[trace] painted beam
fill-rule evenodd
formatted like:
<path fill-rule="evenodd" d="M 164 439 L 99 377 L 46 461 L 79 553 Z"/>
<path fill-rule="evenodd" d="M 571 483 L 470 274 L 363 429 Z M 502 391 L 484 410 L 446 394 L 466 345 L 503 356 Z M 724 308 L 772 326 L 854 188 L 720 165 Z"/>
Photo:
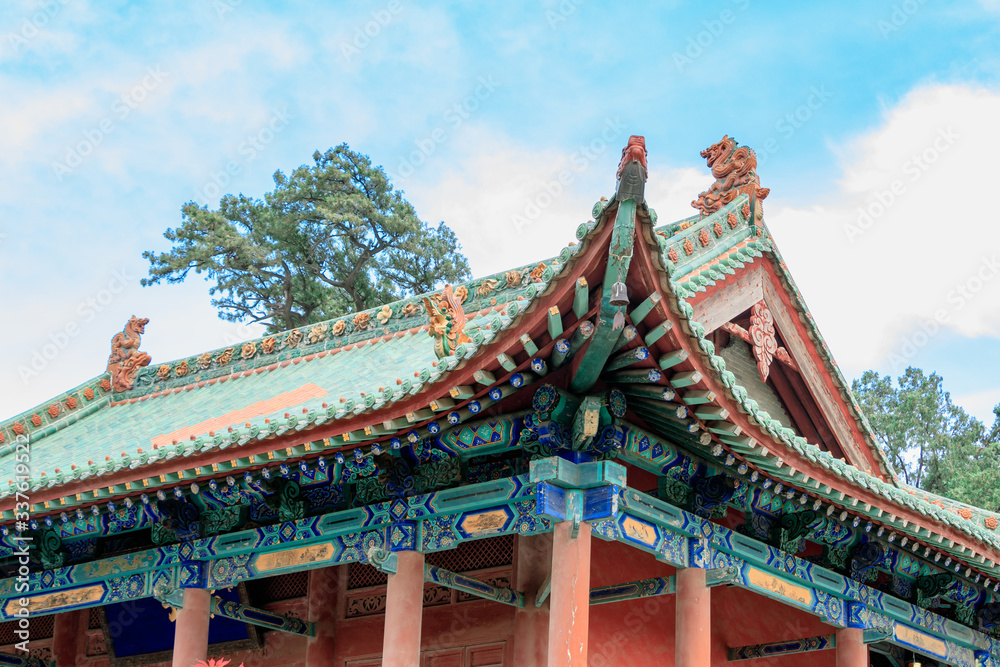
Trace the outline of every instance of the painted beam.
<path fill-rule="evenodd" d="M 0 653 L 0 666 L 7 667 L 55 667 L 55 662 L 48 663 L 36 657 L 31 656 L 27 654 L 21 655 L 16 655 L 5 653 Z"/>
<path fill-rule="evenodd" d="M 631 325 L 626 325 L 623 329 L 620 337 L 612 349 L 612 353 L 615 353 L 621 350 L 632 342 L 637 339 L 638 333 L 635 327 Z"/>
<path fill-rule="evenodd" d="M 517 365 L 511 357 L 504 353 L 500 353 L 502 354 L 497 355 L 497 360 L 506 371 L 511 372 L 516 371 Z"/>
<path fill-rule="evenodd" d="M 675 577 L 667 577 L 665 578 L 653 578 L 634 581 L 608 586 L 592 588 L 590 592 L 590 605 L 596 605 L 617 602 L 641 598 L 673 594 L 676 589 Z"/>
<path fill-rule="evenodd" d="M 624 281 L 627 276 L 632 255 L 636 221 L 636 202 L 632 198 L 618 203 L 609 250 L 609 255 L 602 287 L 600 307 L 596 331 L 588 347 L 574 363 L 575 367 L 570 384 L 570 392 L 578 394 L 585 393 L 592 388 L 599 378 L 610 355 L 621 337 L 622 329 L 615 327 L 614 321 L 617 315 L 624 315 L 621 306 L 615 306 L 611 304 L 612 287 L 615 283 Z"/>
<path fill-rule="evenodd" d="M 520 341 L 527 355 L 531 357 L 537 354 L 539 350 L 538 346 L 536 344 L 528 334 L 524 334 L 520 337 Z"/>
<path fill-rule="evenodd" d="M 282 524 L 280 535 L 272 527 L 256 528 L 191 541 L 187 560 L 181 562 L 178 553 L 181 545 L 173 544 L 30 574 L 28 583 L 31 595 L 24 596 L 31 616 L 39 616 L 153 596 L 157 587 L 199 586 L 217 589 L 255 578 L 367 560 L 363 544 L 393 545 L 397 534 L 425 552 L 457 547 L 461 542 L 507 534 L 532 534 L 551 531 L 551 523 L 535 514 L 536 486 L 524 475 L 414 496 L 404 501 L 393 501 L 316 516 Z M 0 580 L 0 617 L 7 619 L 16 617 L 22 595 L 16 590 L 16 579 Z M 396 522 L 399 510 L 413 518 L 411 522 Z M 417 523 L 436 518 L 417 531 Z"/>
<path fill-rule="evenodd" d="M 558 306 L 553 306 L 549 308 L 547 321 L 549 334 L 552 339 L 556 339 L 563 334 L 563 325 L 560 312 Z"/>
<path fill-rule="evenodd" d="M 625 488 L 622 495 L 617 517 L 592 524 L 595 535 L 638 547 L 675 566 L 709 568 L 733 574 L 732 583 L 819 616 L 832 626 L 888 631 L 889 641 L 945 660 L 950 664 L 966 667 L 975 667 L 985 654 L 993 661 L 1000 657 L 1000 644 L 983 634 L 904 601 L 726 528 L 710 522 L 634 489 Z"/>
<path fill-rule="evenodd" d="M 654 292 L 649 296 L 638 306 L 630 312 L 630 318 L 634 324 L 640 324 L 662 298 L 660 292 Z"/>
<path fill-rule="evenodd" d="M 622 352 L 609 360 L 605 367 L 605 371 L 612 371 L 624 368 L 649 359 L 649 350 L 645 347 L 638 347 Z"/>
<path fill-rule="evenodd" d="M 643 338 L 644 343 L 648 346 L 651 346 L 668 332 L 669 332 L 673 325 L 671 321 L 665 320 L 658 325 L 650 329 Z"/>
<path fill-rule="evenodd" d="M 746 646 L 730 648 L 728 650 L 728 661 L 739 661 L 781 656 L 827 650 L 836 648 L 836 635 L 826 635 Z"/>
<path fill-rule="evenodd" d="M 672 401 L 676 396 L 675 390 L 669 387 L 658 385 L 627 384 L 620 387 L 621 391 L 627 395 L 644 398 L 648 398 L 661 401 Z"/>
<path fill-rule="evenodd" d="M 589 287 L 586 278 L 581 277 L 576 281 L 573 308 L 574 313 L 578 319 L 583 318 L 589 310 Z"/>
<path fill-rule="evenodd" d="M 638 369 L 634 370 L 628 370 L 618 371 L 610 374 L 607 379 L 612 382 L 625 383 L 644 383 L 646 384 L 658 382 L 662 377 L 662 373 L 658 370 L 654 369 Z"/>
<path fill-rule="evenodd" d="M 594 324 L 588 320 L 580 323 L 573 335 L 570 341 L 571 346 L 569 354 L 571 355 L 577 352 L 592 336 L 596 328 Z"/>
<path fill-rule="evenodd" d="M 530 480 L 534 483 L 549 482 L 557 486 L 570 489 L 587 489 L 611 485 L 624 486 L 626 481 L 626 471 L 623 465 L 610 461 L 596 461 L 576 464 L 559 457 L 530 460 Z"/>
<path fill-rule="evenodd" d="M 679 349 L 672 352 L 662 355 L 658 361 L 661 368 L 665 370 L 672 368 L 688 359 L 689 353 L 683 349 Z"/>
<path fill-rule="evenodd" d="M 425 581 L 473 595 L 485 599 L 520 608 L 525 607 L 525 599 L 523 593 L 511 589 L 494 586 L 480 580 L 425 563 Z"/>
<path fill-rule="evenodd" d="M 550 360 L 553 370 L 557 369 L 563 365 L 569 357 L 572 347 L 568 339 L 558 339 L 555 344 Z"/>
<path fill-rule="evenodd" d="M 316 636 L 314 623 L 242 604 L 229 600 L 224 600 L 218 596 L 211 596 L 211 614 L 272 630 L 310 637 Z"/>

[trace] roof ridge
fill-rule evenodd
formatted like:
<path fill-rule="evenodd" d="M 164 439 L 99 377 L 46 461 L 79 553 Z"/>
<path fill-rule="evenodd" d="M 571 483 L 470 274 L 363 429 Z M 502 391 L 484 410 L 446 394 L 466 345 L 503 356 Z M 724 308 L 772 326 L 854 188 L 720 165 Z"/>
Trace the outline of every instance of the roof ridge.
<path fill-rule="evenodd" d="M 435 290 L 321 322 L 310 324 L 162 363 L 152 363 L 140 371 L 131 390 L 115 394 L 116 402 L 264 367 L 287 360 L 380 338 L 400 332 L 428 326 L 428 319 L 422 299 L 438 297 L 444 290 Z M 573 254 L 564 250 L 560 255 L 461 283 L 455 287 L 455 293 L 466 312 L 479 314 L 498 305 L 533 299 L 537 295 L 539 285 L 546 285 L 555 274 L 554 267 L 561 267 Z"/>
<path fill-rule="evenodd" d="M 13 452 L 17 442 L 30 442 L 55 432 L 75 422 L 80 418 L 110 404 L 112 395 L 111 376 L 110 372 L 105 372 L 55 397 L 0 422 L 0 459 Z"/>
<path fill-rule="evenodd" d="M 373 345 L 409 335 L 415 335 L 430 328 L 427 322 L 420 325 L 370 338 L 356 340 L 335 348 L 315 349 L 305 345 L 297 350 L 301 353 L 281 360 L 276 355 L 269 365 L 258 365 L 226 374 L 218 374 L 205 379 L 195 379 L 185 384 L 165 387 L 150 393 L 146 392 L 137 395 L 112 399 L 110 405 L 115 406 L 139 402 L 168 395 L 201 388 L 241 377 L 245 377 L 262 372 L 271 371 L 301 362 L 309 362 L 315 359 L 353 350 L 365 346 Z M 478 330 L 483 330 L 484 319 L 491 313 L 499 313 L 501 317 L 505 316 L 509 305 L 525 300 L 524 296 L 518 295 L 517 300 L 491 306 L 472 313 L 467 328 L 471 326 Z"/>

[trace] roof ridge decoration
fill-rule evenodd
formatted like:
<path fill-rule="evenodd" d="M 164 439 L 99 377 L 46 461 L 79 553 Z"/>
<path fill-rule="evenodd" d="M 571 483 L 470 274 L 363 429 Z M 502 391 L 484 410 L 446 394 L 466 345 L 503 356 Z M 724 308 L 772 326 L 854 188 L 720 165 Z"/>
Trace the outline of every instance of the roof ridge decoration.
<path fill-rule="evenodd" d="M 623 151 L 616 175 L 617 183 L 615 199 L 619 201 L 634 199 L 638 205 L 644 203 L 644 189 L 647 178 L 647 153 L 643 136 L 631 135 Z"/>
<path fill-rule="evenodd" d="M 757 162 L 755 152 L 747 146 L 739 146 L 735 140 L 725 135 L 722 140 L 701 151 L 700 155 L 705 158 L 716 180 L 709 189 L 699 194 L 698 199 L 692 202 L 692 206 L 701 212 L 702 217 L 707 217 L 733 201 L 740 194 L 747 194 L 750 199 L 750 206 L 754 213 L 752 219 L 756 222 L 763 218 L 762 200 L 769 194 L 769 189 L 760 186 L 760 179 L 756 172 Z"/>
<path fill-rule="evenodd" d="M 463 332 L 467 322 L 466 315 L 450 284 L 447 284 L 436 304 L 431 301 L 429 297 L 424 297 L 423 301 L 430 318 L 429 327 L 429 334 L 434 340 L 434 352 L 439 359 L 452 355 L 459 344 L 471 342 L 471 338 Z"/>
<path fill-rule="evenodd" d="M 149 365 L 151 358 L 148 353 L 140 352 L 138 348 L 141 342 L 141 335 L 144 331 L 144 327 L 149 322 L 148 318 L 138 318 L 133 315 L 125 325 L 122 332 L 115 334 L 111 342 L 111 351 L 108 361 L 107 371 L 111 374 L 112 389 L 117 392 L 123 392 L 132 389 L 140 369 Z"/>
<path fill-rule="evenodd" d="M 115 399 L 126 399 L 190 385 L 322 352 L 359 346 L 391 336 L 417 332 L 429 325 L 423 297 L 429 297 L 433 303 L 442 300 L 442 290 L 435 290 L 356 312 L 239 342 L 141 370 L 132 391 Z M 467 316 L 466 333 L 472 336 L 471 326 L 481 312 L 505 310 L 514 304 L 533 300 L 576 254 L 580 246 L 565 247 L 559 255 L 473 280 L 453 287 L 453 294 Z"/>
<path fill-rule="evenodd" d="M 607 261 L 600 293 L 599 309 L 595 331 L 581 357 L 570 383 L 570 392 L 578 394 L 585 393 L 598 381 L 607 361 L 622 335 L 625 321 L 621 309 L 629 303 L 625 282 L 633 255 L 637 216 L 642 210 L 650 221 L 655 221 L 655 215 L 644 202 L 644 189 L 647 175 L 645 142 L 642 136 L 632 135 L 623 151 L 618 171 L 618 180 L 614 202 L 602 201 L 595 205 L 594 214 L 598 221 L 592 229 L 597 228 L 604 221 L 613 219 Z"/>
<path fill-rule="evenodd" d="M 615 200 L 621 202 L 633 200 L 637 206 L 644 203 L 644 190 L 647 177 L 647 154 L 643 136 L 631 135 L 623 151 L 617 174 L 617 182 Z M 623 256 L 625 251 L 623 250 L 614 258 L 619 260 L 617 281 L 612 284 L 609 305 L 618 309 L 613 319 L 613 331 L 623 330 L 625 319 L 621 308 L 630 304 L 622 273 L 627 274 L 628 264 Z M 628 252 L 631 257 L 631 243 Z"/>

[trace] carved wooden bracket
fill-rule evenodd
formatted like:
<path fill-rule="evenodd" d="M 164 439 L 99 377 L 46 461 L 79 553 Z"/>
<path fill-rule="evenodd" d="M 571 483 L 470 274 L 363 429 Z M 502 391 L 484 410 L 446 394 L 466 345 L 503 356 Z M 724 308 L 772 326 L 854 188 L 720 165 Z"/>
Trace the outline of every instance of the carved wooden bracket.
<path fill-rule="evenodd" d="M 762 382 L 766 382 L 772 360 L 776 359 L 799 373 L 799 368 L 785 348 L 777 345 L 776 333 L 773 315 L 762 300 L 753 306 L 751 312 L 751 325 L 749 331 L 732 322 L 723 324 L 721 328 L 751 344 Z"/>

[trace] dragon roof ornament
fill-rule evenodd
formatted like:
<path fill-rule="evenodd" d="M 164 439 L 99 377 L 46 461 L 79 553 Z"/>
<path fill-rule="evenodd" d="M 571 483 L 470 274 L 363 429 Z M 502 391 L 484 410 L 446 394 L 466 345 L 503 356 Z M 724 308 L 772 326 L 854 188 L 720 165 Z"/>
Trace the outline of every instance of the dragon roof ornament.
<path fill-rule="evenodd" d="M 755 152 L 747 146 L 738 146 L 737 142 L 725 135 L 722 140 L 702 151 L 700 155 L 705 158 L 716 180 L 709 189 L 699 194 L 698 199 L 692 202 L 692 206 L 700 211 L 702 217 L 706 217 L 718 211 L 724 206 L 730 203 L 740 194 L 747 194 L 751 200 L 749 206 L 754 212 L 754 221 L 762 220 L 763 213 L 761 201 L 769 195 L 769 189 L 761 187 L 759 177 L 756 172 L 757 162 Z"/>
<path fill-rule="evenodd" d="M 457 346 L 471 340 L 463 331 L 467 321 L 466 316 L 461 304 L 455 295 L 451 285 L 446 285 L 436 304 L 425 296 L 424 302 L 429 318 L 429 335 L 434 338 L 434 349 L 437 357 L 441 358 L 453 355 Z"/>
<path fill-rule="evenodd" d="M 644 189 L 647 178 L 647 153 L 643 136 L 631 135 L 623 151 L 620 163 L 617 171 L 617 185 L 615 198 L 618 202 L 633 198 L 638 205 L 644 203 Z"/>
<path fill-rule="evenodd" d="M 125 326 L 122 332 L 117 333 L 111 340 L 111 353 L 108 360 L 107 370 L 111 375 L 111 382 L 114 392 L 123 392 L 132 389 L 140 368 L 149 365 L 151 359 L 150 355 L 138 350 L 145 325 L 149 322 L 148 318 L 139 318 L 132 316 Z"/>

